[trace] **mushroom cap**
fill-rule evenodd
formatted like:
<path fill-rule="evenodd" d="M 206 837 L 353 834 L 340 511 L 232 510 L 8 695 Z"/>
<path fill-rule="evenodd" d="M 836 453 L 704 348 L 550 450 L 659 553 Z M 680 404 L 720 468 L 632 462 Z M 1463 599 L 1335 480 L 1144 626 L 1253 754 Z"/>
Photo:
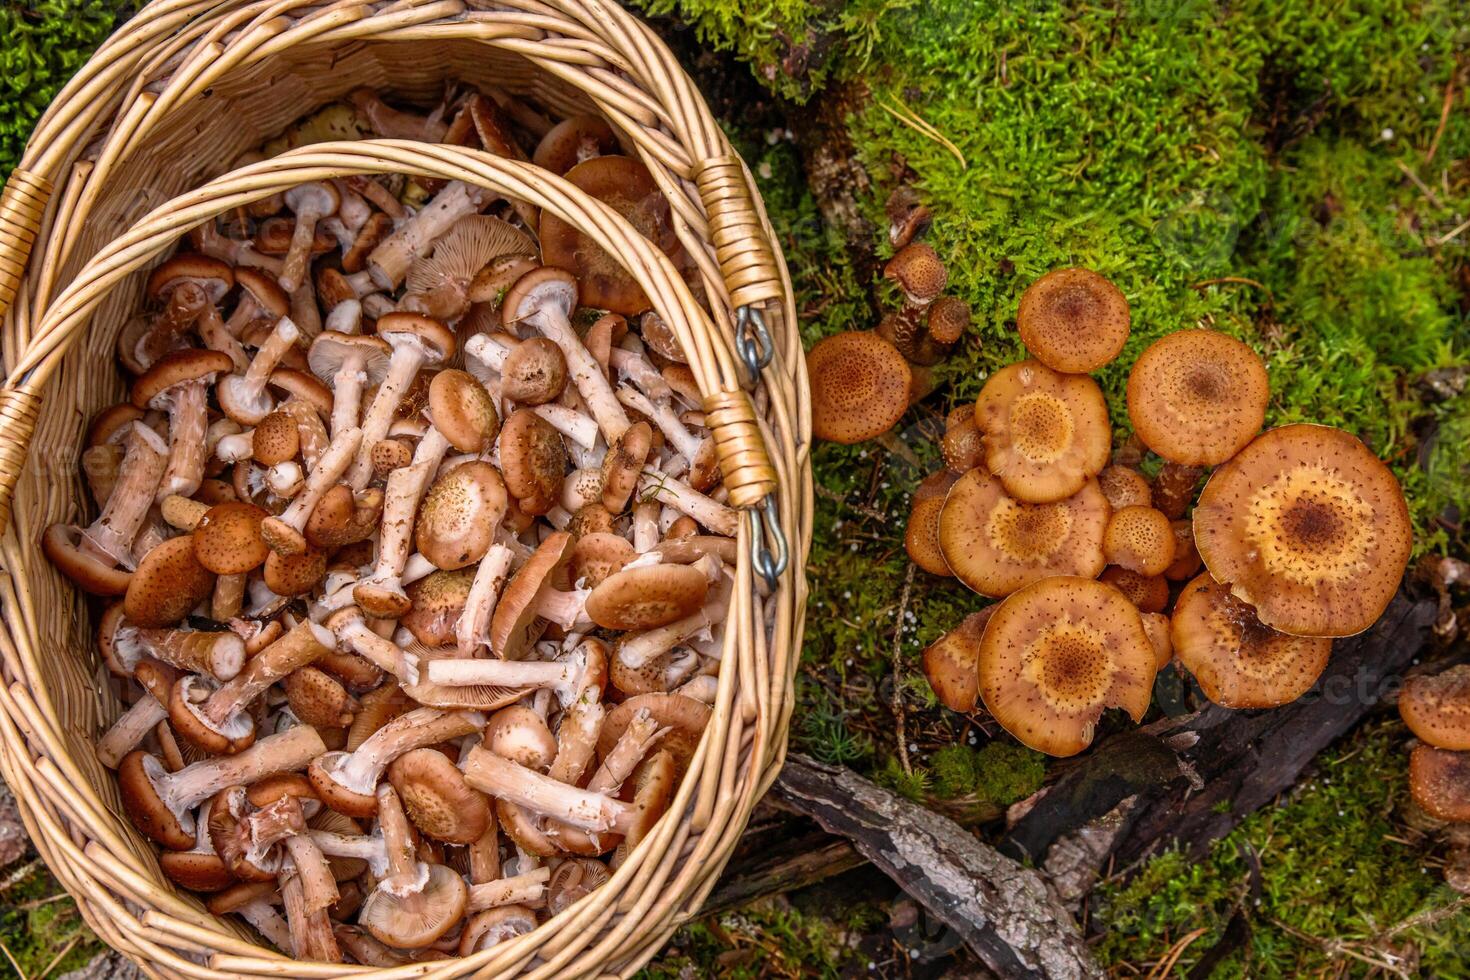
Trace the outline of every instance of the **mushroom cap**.
<path fill-rule="evenodd" d="M 253 504 L 241 501 L 231 501 L 212 506 L 200 520 L 192 534 L 194 556 L 205 569 L 219 575 L 243 574 L 256 568 L 266 561 L 270 550 L 261 535 L 261 524 L 268 515 L 267 511 Z"/>
<path fill-rule="evenodd" d="M 639 333 L 646 346 L 656 354 L 668 361 L 679 364 L 688 364 L 688 357 L 677 335 L 664 318 L 653 310 L 647 310 L 639 319 Z"/>
<path fill-rule="evenodd" d="M 127 592 L 133 574 L 124 568 L 114 567 L 110 560 L 105 562 L 81 550 L 81 530 L 75 526 L 57 523 L 49 526 L 42 536 L 41 545 L 43 553 L 53 566 L 79 588 L 92 595 L 119 596 Z"/>
<path fill-rule="evenodd" d="M 1261 357 L 1242 341 L 1206 328 L 1177 331 L 1154 342 L 1138 357 L 1130 372 L 1127 388 L 1128 414 L 1139 437 L 1157 455 L 1182 465 L 1213 466 L 1230 459 L 1253 439 L 1263 426 L 1270 393 L 1267 371 Z"/>
<path fill-rule="evenodd" d="M 117 776 L 121 801 L 125 812 L 135 827 L 148 838 L 171 850 L 186 851 L 194 847 L 196 842 L 193 821 L 186 828 L 162 801 L 154 784 L 155 779 L 163 777 L 166 773 L 158 759 L 142 750 L 136 750 L 123 757 L 118 766 Z"/>
<path fill-rule="evenodd" d="M 252 267 L 242 266 L 235 270 L 235 280 L 244 292 L 248 294 L 273 317 L 278 318 L 288 315 L 290 308 L 290 298 L 280 286 L 275 278 L 266 271 Z"/>
<path fill-rule="evenodd" d="M 539 713 L 522 705 L 512 705 L 499 709 L 488 719 L 483 731 L 483 746 L 499 756 L 508 759 L 524 767 L 543 772 L 551 765 L 558 751 L 558 742 L 556 736 Z"/>
<path fill-rule="evenodd" d="M 983 438 L 975 419 L 975 407 L 973 403 L 964 403 L 952 409 L 946 418 L 945 432 L 941 444 L 942 453 L 947 470 L 959 475 L 983 464 L 984 458 Z"/>
<path fill-rule="evenodd" d="M 1401 716 L 1416 737 L 1437 748 L 1459 751 L 1470 750 L 1470 665 L 1459 664 L 1435 675 L 1420 675 L 1408 678 L 1404 683 L 1397 702 Z"/>
<path fill-rule="evenodd" d="M 619 155 L 604 155 L 579 163 L 564 174 L 566 180 L 627 218 L 634 228 L 671 258 L 681 250 L 673 230 L 670 206 L 645 166 L 635 158 Z M 540 230 L 543 263 L 573 272 L 581 286 L 582 305 L 631 316 L 650 308 L 650 301 L 640 285 L 616 257 L 610 255 L 583 232 L 547 211 L 542 217 Z"/>
<path fill-rule="evenodd" d="M 1159 511 L 1149 506 L 1128 506 L 1113 512 L 1106 527 L 1104 537 L 1104 556 L 1109 563 L 1146 576 L 1160 575 L 1172 564 L 1174 556 L 1175 536 L 1169 520 Z"/>
<path fill-rule="evenodd" d="M 807 353 L 807 364 L 811 388 L 812 427 L 816 437 L 850 445 L 874 438 L 893 427 L 908 408 L 912 379 L 909 364 L 894 346 L 870 331 L 848 331 L 823 339 Z"/>
<path fill-rule="evenodd" d="M 1174 560 L 1164 573 L 1165 578 L 1171 581 L 1186 581 L 1194 577 L 1204 564 L 1195 545 L 1193 525 L 1190 520 L 1179 519 L 1171 521 L 1171 528 L 1175 535 Z"/>
<path fill-rule="evenodd" d="M 1162 613 L 1167 606 L 1169 599 L 1169 581 L 1160 575 L 1149 576 L 1115 565 L 1109 565 L 1098 578 L 1118 589 L 1143 613 Z"/>
<path fill-rule="evenodd" d="M 704 703 L 682 695 L 670 693 L 648 693 L 631 697 L 609 710 L 599 731 L 597 753 L 599 758 L 604 758 L 610 752 L 638 712 L 645 707 L 660 728 L 669 728 L 657 744 L 672 753 L 682 772 L 686 770 L 712 714 L 711 708 Z"/>
<path fill-rule="evenodd" d="M 226 262 L 198 253 L 185 252 L 177 254 L 166 260 L 151 272 L 146 287 L 146 293 L 150 300 L 159 301 L 171 286 L 180 280 L 190 280 L 206 282 L 210 284 L 206 292 L 211 303 L 217 303 L 237 281 L 236 271 Z"/>
<path fill-rule="evenodd" d="M 573 583 L 581 583 L 588 588 L 595 588 L 638 556 L 632 544 L 625 538 L 617 534 L 605 532 L 592 532 L 579 535 L 568 563 L 568 572 Z"/>
<path fill-rule="evenodd" d="M 601 861 L 589 858 L 569 858 L 558 865 L 552 873 L 546 887 L 547 911 L 552 915 L 556 915 L 568 908 L 610 879 L 610 874 L 606 865 Z"/>
<path fill-rule="evenodd" d="M 457 950 L 460 956 L 469 956 L 477 952 L 491 948 L 507 940 L 533 931 L 536 927 L 535 913 L 523 905 L 509 905 L 487 909 L 474 914 L 465 924 Z M 521 808 L 506 804 L 517 817 L 530 822 Z M 551 853 L 546 856 L 559 853 L 555 847 L 548 844 Z M 537 852 L 520 844 L 524 849 L 533 854 Z M 515 837 L 507 830 L 507 836 Z"/>
<path fill-rule="evenodd" d="M 159 628 L 177 624 L 196 606 L 210 596 L 214 588 L 215 576 L 195 558 L 193 536 L 185 535 L 164 541 L 149 551 L 139 563 L 129 583 L 123 602 L 124 614 L 129 622 L 142 628 Z"/>
<path fill-rule="evenodd" d="M 1069 497 L 1106 466 L 1111 448 L 1111 432 L 1105 399 L 1097 383 L 1087 376 L 1060 374 L 1033 360 L 1011 364 L 990 376 L 976 401 L 975 420 L 982 434 L 987 467 L 1015 498 L 1032 503 L 1046 503 Z"/>
<path fill-rule="evenodd" d="M 531 515 L 545 514 L 559 501 L 568 463 L 566 448 L 560 433 L 547 421 L 529 408 L 513 411 L 506 419 L 500 433 L 500 462 L 506 488 L 516 498 L 521 509 Z"/>
<path fill-rule="evenodd" d="M 1176 603 L 1171 620 L 1171 638 L 1175 656 L 1195 678 L 1208 699 L 1226 708 L 1266 708 L 1290 703 L 1309 691 L 1329 662 L 1332 639 L 1285 635 L 1261 623 L 1254 610 L 1205 572 L 1186 585 Z"/>
<path fill-rule="evenodd" d="M 923 570 L 932 574 L 947 577 L 953 574 L 945 561 L 939 542 L 939 519 L 947 492 L 958 479 L 957 475 L 947 470 L 942 470 L 925 478 L 915 491 L 905 532 L 905 549 L 911 560 Z"/>
<path fill-rule="evenodd" d="M 490 395 L 481 383 L 468 373 L 457 369 L 447 369 L 435 374 L 429 386 L 429 413 L 434 425 L 451 445 L 460 452 L 479 454 L 487 448 L 499 431 L 499 418 Z"/>
<path fill-rule="evenodd" d="M 420 340 L 429 352 L 429 363 L 441 363 L 453 356 L 456 348 L 455 333 L 438 320 L 418 313 L 395 311 L 382 315 L 377 321 L 377 335 L 392 344 L 394 336 L 410 335 Z"/>
<path fill-rule="evenodd" d="M 618 148 L 617 136 L 607 122 L 595 115 L 576 115 L 557 123 L 542 137 L 532 155 L 532 162 L 538 167 L 560 176 L 578 164 L 593 157 L 615 153 Z"/>
<path fill-rule="evenodd" d="M 234 754 L 250 747 L 256 741 L 257 729 L 253 712 L 242 706 L 218 725 L 203 715 L 204 703 L 219 686 L 200 675 L 183 675 L 174 684 L 167 703 L 170 726 L 178 737 L 202 752 L 213 754 Z"/>
<path fill-rule="evenodd" d="M 1129 506 L 1152 506 L 1152 493 L 1151 486 L 1147 478 L 1137 470 L 1130 467 L 1114 464 L 1105 467 L 1098 475 L 1099 485 L 1113 510 L 1117 511 Z"/>
<path fill-rule="evenodd" d="M 251 432 L 251 449 L 254 462 L 266 468 L 292 460 L 297 456 L 300 448 L 299 432 L 296 421 L 290 414 L 278 409 L 267 415 Z"/>
<path fill-rule="evenodd" d="M 1211 476 L 1193 513 L 1194 541 L 1208 570 L 1240 599 L 1256 608 L 1262 622 L 1283 632 L 1307 636 L 1350 636 L 1372 627 L 1395 594 L 1410 556 L 1413 534 L 1403 493 L 1390 470 L 1352 434 L 1324 426 L 1293 424 L 1265 432 Z"/>
<path fill-rule="evenodd" d="M 624 788 L 624 797 L 628 797 L 630 789 L 633 814 L 620 851 L 626 856 L 648 835 L 669 807 L 677 788 L 680 769 L 676 759 L 670 751 L 655 747 L 654 751 L 637 766 Z"/>
<path fill-rule="evenodd" d="M 218 351 L 188 348 L 169 352 L 157 360 L 148 371 L 134 381 L 130 393 L 131 401 L 136 408 L 165 407 L 152 404 L 156 398 L 178 385 L 196 381 L 212 381 L 216 375 L 231 372 L 233 365 L 229 356 Z"/>
<path fill-rule="evenodd" d="M 490 630 L 490 646 L 495 655 L 503 659 L 520 659 L 524 653 L 544 632 L 546 623 L 537 613 L 538 602 L 545 589 L 550 588 L 555 573 L 569 557 L 573 541 L 567 532 L 554 532 L 547 536 L 506 585 L 492 615 Z"/>
<path fill-rule="evenodd" d="M 509 400 L 526 405 L 539 405 L 555 400 L 564 390 L 568 377 L 567 364 L 562 350 L 550 339 L 543 337 L 531 337 L 516 345 L 506 357 L 501 369 L 502 395 Z"/>
<path fill-rule="evenodd" d="M 488 550 L 508 505 L 507 487 L 500 472 L 487 462 L 472 460 L 455 467 L 435 481 L 423 499 L 415 529 L 415 542 L 419 551 L 440 569 L 458 569 L 479 561 Z"/>
<path fill-rule="evenodd" d="M 311 372 L 324 383 L 331 384 L 344 361 L 354 354 L 361 357 L 367 385 L 378 385 L 386 376 L 391 354 L 391 347 L 379 337 L 365 334 L 346 334 L 334 331 L 323 331 L 317 335 L 308 352 L 307 359 Z"/>
<path fill-rule="evenodd" d="M 166 877 L 181 887 L 200 893 L 211 893 L 224 890 L 236 882 L 235 876 L 216 854 L 193 851 L 180 851 L 166 850 L 159 855 L 160 868 Z"/>
<path fill-rule="evenodd" d="M 528 317 L 544 306 L 560 309 L 568 318 L 577 307 L 579 300 L 579 282 L 569 271 L 548 264 L 531 269 L 518 278 L 506 291 L 502 303 L 502 315 L 507 322 L 514 322 Z"/>
<path fill-rule="evenodd" d="M 88 426 L 83 444 L 88 448 L 95 447 L 114 442 L 115 437 L 127 431 L 131 422 L 142 420 L 145 414 L 143 410 L 134 406 L 129 402 L 120 402 L 101 409 L 92 419 Z"/>
<path fill-rule="evenodd" d="M 695 613 L 702 607 L 709 588 L 709 581 L 702 569 L 695 566 L 663 563 L 622 569 L 592 589 L 586 600 L 586 614 L 601 628 L 627 631 L 651 629 L 667 625 Z"/>
<path fill-rule="evenodd" d="M 467 785 L 461 772 L 445 754 L 433 748 L 418 748 L 399 756 L 388 766 L 387 777 L 402 800 L 408 817 L 421 832 L 437 841 L 454 844 L 471 844 L 485 834 L 491 819 L 489 802 L 485 796 Z"/>
<path fill-rule="evenodd" d="M 428 880 L 421 893 L 399 896 L 380 886 L 369 895 L 359 913 L 359 923 L 381 942 L 398 949 L 420 949 L 433 944 L 461 921 L 468 903 L 468 888 L 461 876 L 443 864 L 428 864 Z"/>
<path fill-rule="evenodd" d="M 952 711 L 968 713 L 974 710 L 979 696 L 978 658 L 986 625 L 996 607 L 992 605 L 968 616 L 957 626 L 941 636 L 926 648 L 923 654 L 923 671 L 940 702 Z"/>
<path fill-rule="evenodd" d="M 316 666 L 305 666 L 293 671 L 280 682 L 292 713 L 303 723 L 319 729 L 342 729 L 351 724 L 357 704 L 340 681 Z"/>
<path fill-rule="evenodd" d="M 507 255 L 523 255 L 535 252 L 535 244 L 527 234 L 503 219 L 491 215 L 471 214 L 461 218 L 435 242 L 431 255 L 416 260 L 409 268 L 405 281 L 408 291 L 414 293 L 427 293 L 449 282 L 458 282 L 463 289 L 487 265 Z"/>
<path fill-rule="evenodd" d="M 313 590 L 326 575 L 327 559 L 326 552 L 308 546 L 304 551 L 294 554 L 271 551 L 264 563 L 262 573 L 266 586 L 279 596 L 292 596 L 305 595 Z"/>
<path fill-rule="evenodd" d="M 1090 579 L 1056 576 L 1027 586 L 1001 603 L 987 624 L 979 655 L 979 689 L 986 708 L 1006 730 L 1027 746 L 1054 756 L 1072 756 L 1091 744 L 1097 721 L 1106 707 L 1122 708 L 1138 723 L 1149 706 L 1156 669 L 1156 653 L 1137 610 L 1117 589 Z"/>
<path fill-rule="evenodd" d="M 1083 268 L 1064 268 L 1047 273 L 1027 288 L 1020 301 L 1017 324 L 1022 342 L 1033 356 L 1058 372 L 1084 374 L 1098 369 L 1117 357 L 1129 335 L 1131 316 L 1127 300 L 1116 286 L 1097 273 Z"/>
<path fill-rule="evenodd" d="M 926 304 L 932 302 L 942 293 L 947 283 L 947 269 L 933 248 L 925 242 L 912 242 L 899 249 L 885 266 L 883 273 L 885 277 L 895 282 L 911 302 Z"/>
<path fill-rule="evenodd" d="M 654 448 L 652 427 L 646 421 L 637 421 L 628 426 L 609 449 L 604 458 L 599 476 L 602 484 L 600 503 L 610 513 L 621 514 L 626 508 L 636 489 L 649 455 Z"/>
<path fill-rule="evenodd" d="M 457 623 L 466 603 L 475 574 L 476 568 L 462 568 L 450 571 L 442 570 L 433 572 L 406 587 L 405 592 L 412 604 L 411 608 L 400 617 L 400 625 L 409 630 L 417 641 L 429 647 L 438 647 L 455 642 Z"/>
<path fill-rule="evenodd" d="M 332 390 L 312 374 L 292 368 L 281 367 L 273 371 L 269 379 L 270 386 L 279 389 L 289 395 L 309 403 L 322 418 L 328 418 L 331 414 L 334 400 Z"/>
<path fill-rule="evenodd" d="M 1153 612 L 1141 612 L 1142 622 L 1156 653 L 1156 668 L 1161 671 L 1173 659 L 1173 652 L 1170 617 L 1161 613 Z"/>
<path fill-rule="evenodd" d="M 1409 782 L 1412 799 L 1426 812 L 1437 819 L 1457 823 L 1470 821 L 1470 753 L 1450 751 L 1422 743 L 1412 749 L 1409 762 Z"/>
<path fill-rule="evenodd" d="M 980 468 L 961 476 L 949 492 L 940 515 L 939 542 L 948 567 L 969 588 L 984 595 L 1002 597 L 1030 584 L 1057 575 L 1096 576 L 1105 567 L 1102 545 L 1110 510 L 1095 480 L 1088 480 L 1076 495 L 1048 504 L 1028 504 L 1009 497 L 1000 481 Z"/>

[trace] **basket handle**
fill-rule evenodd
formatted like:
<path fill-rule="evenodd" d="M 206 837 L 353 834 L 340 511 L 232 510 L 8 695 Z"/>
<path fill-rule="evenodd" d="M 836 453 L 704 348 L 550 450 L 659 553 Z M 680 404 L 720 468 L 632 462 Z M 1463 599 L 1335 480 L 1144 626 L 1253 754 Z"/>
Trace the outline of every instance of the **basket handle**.
<path fill-rule="evenodd" d="M 780 297 L 783 291 L 777 262 L 754 203 L 754 192 L 740 157 L 728 154 L 696 162 L 691 174 L 708 217 L 710 241 L 735 308 L 754 307 Z"/>
<path fill-rule="evenodd" d="M 0 195 L 0 317 L 8 310 L 20 286 L 32 247 L 38 234 L 53 187 L 49 180 L 33 172 L 17 168 L 11 172 Z"/>

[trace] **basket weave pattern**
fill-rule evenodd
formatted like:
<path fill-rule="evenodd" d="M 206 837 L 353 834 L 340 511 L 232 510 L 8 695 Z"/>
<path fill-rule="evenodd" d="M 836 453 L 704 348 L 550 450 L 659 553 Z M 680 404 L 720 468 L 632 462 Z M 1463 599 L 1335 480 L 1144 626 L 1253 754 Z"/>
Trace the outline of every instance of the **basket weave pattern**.
<path fill-rule="evenodd" d="M 0 521 L 10 520 L 0 546 L 0 666 L 0 773 L 14 789 L 35 845 L 101 937 L 160 977 L 569 976 L 629 973 L 652 956 L 681 919 L 698 910 L 783 757 L 806 589 L 801 579 L 811 514 L 805 381 L 785 266 L 750 179 L 688 79 L 656 36 L 618 6 L 596 1 L 327 3 L 158 0 L 109 40 L 51 106 L 0 199 L 0 306 L 8 305 L 0 340 L 5 376 L 0 391 Z M 173 889 L 159 873 L 153 850 L 120 816 L 112 775 L 93 758 L 94 739 L 119 712 L 92 649 L 92 627 L 80 597 L 40 556 L 38 535 L 55 520 L 77 521 L 84 494 L 77 467 L 83 421 L 124 394 L 112 348 L 148 272 L 189 228 L 228 209 L 304 180 L 382 171 L 465 180 L 535 204 L 574 223 L 624 262 L 683 343 L 705 399 L 733 505 L 755 508 L 776 488 L 774 514 L 793 545 L 792 563 L 773 592 L 758 583 L 749 558 L 756 521 L 742 522 L 740 557 L 713 720 L 669 813 L 611 882 L 533 933 L 468 958 L 381 970 L 289 960 Z M 447 79 L 514 93 L 558 116 L 593 110 L 612 122 L 672 203 L 678 237 L 697 265 L 706 303 L 697 302 L 669 262 L 610 209 L 534 168 L 465 149 L 387 141 L 323 144 L 228 174 L 231 161 L 294 120 L 362 85 L 423 102 L 438 97 Z M 774 356 L 757 387 L 737 352 L 737 310 L 756 309 L 774 340 Z"/>

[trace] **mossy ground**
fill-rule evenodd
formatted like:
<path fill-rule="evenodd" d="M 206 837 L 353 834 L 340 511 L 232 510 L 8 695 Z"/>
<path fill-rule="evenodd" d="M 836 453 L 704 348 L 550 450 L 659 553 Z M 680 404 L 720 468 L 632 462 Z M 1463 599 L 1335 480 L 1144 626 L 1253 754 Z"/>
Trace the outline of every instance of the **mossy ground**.
<path fill-rule="evenodd" d="M 987 818 L 1040 784 L 1043 760 L 1004 741 L 993 725 L 938 710 L 916 667 L 918 650 L 978 605 L 974 596 L 922 573 L 911 578 L 900 540 L 909 489 L 937 460 L 936 435 L 945 410 L 974 395 L 988 372 L 1019 355 L 1011 320 L 1020 291 L 1039 274 L 1061 264 L 1088 264 L 1115 279 L 1134 306 L 1134 334 L 1119 363 L 1102 373 L 1121 439 L 1127 422 L 1119 398 L 1127 364 L 1152 338 L 1187 325 L 1207 324 L 1244 338 L 1268 358 L 1275 394 L 1271 422 L 1309 419 L 1349 427 L 1393 463 L 1411 498 L 1419 550 L 1463 552 L 1470 403 L 1454 388 L 1466 356 L 1467 230 L 1455 230 L 1470 214 L 1470 17 L 1456 0 L 1237 0 L 1122 0 L 1058 4 L 1041 0 L 641 0 L 646 11 L 683 17 L 710 47 L 735 52 L 772 95 L 794 106 L 841 99 L 847 133 L 876 185 L 858 203 L 880 227 L 882 198 L 898 179 L 913 182 L 938 215 L 930 238 L 950 265 L 952 290 L 975 305 L 975 329 L 938 374 L 939 390 L 901 424 L 902 456 L 876 446 L 818 448 L 813 593 L 794 734 L 800 748 L 848 764 L 973 820 Z M 1133 884 L 1106 889 L 1092 915 L 1106 925 L 1100 952 L 1117 971 L 1155 960 L 1190 930 L 1205 927 L 1175 965 L 1181 973 L 1225 925 L 1249 877 L 1243 842 L 1259 856 L 1261 892 L 1248 953 L 1237 954 L 1231 969 L 1256 975 L 1367 973 L 1362 941 L 1447 900 L 1421 848 L 1395 843 L 1393 807 L 1402 793 L 1402 730 L 1378 725 L 1335 750 L 1291 800 L 1254 818 L 1198 866 L 1171 856 L 1154 861 Z M 732 132 L 757 171 L 797 282 L 805 339 L 872 325 L 889 294 L 817 212 L 795 147 L 779 127 L 732 120 Z M 0 169 L 9 169 L 40 107 L 106 33 L 119 2 L 38 0 L 0 5 Z M 852 968 L 854 922 L 835 922 L 798 903 L 774 902 L 681 933 L 662 972 L 834 974 Z M 64 901 L 30 907 L 9 893 L 0 936 L 32 977 L 70 939 Z M 1463 917 L 1392 936 L 1419 951 L 1426 974 L 1465 976 Z M 902 117 L 919 117 L 954 144 L 955 153 Z M 898 717 L 909 765 L 899 759 Z M 1326 942 L 1347 944 L 1329 961 Z"/>

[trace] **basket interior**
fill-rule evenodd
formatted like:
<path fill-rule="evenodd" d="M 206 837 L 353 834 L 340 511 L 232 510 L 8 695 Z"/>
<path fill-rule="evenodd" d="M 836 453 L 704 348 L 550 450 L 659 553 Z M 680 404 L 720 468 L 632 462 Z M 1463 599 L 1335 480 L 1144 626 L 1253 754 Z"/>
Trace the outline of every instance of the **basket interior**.
<path fill-rule="evenodd" d="M 63 287 L 93 254 L 162 203 L 231 169 L 239 155 L 279 135 L 289 124 L 361 86 L 373 87 L 390 99 L 430 106 L 451 82 L 493 86 L 524 96 L 553 118 L 594 110 L 590 101 L 573 87 L 540 70 L 516 54 L 464 40 L 294 46 L 228 75 L 195 101 L 175 107 L 166 122 L 135 143 L 126 158 L 113 167 L 85 221 L 70 226 L 77 243 L 58 281 Z M 99 305 L 87 334 L 77 342 L 48 386 L 28 465 L 16 490 L 15 524 L 32 588 L 27 597 L 40 642 L 33 668 L 45 687 L 31 691 L 41 710 L 64 728 L 65 754 L 118 817 L 118 826 L 160 888 L 173 888 L 158 871 L 152 848 L 121 816 L 113 774 L 94 759 L 95 740 L 122 710 L 95 650 L 94 625 L 98 609 L 50 567 L 37 545 L 42 529 L 56 521 L 85 522 L 95 515 L 79 473 L 80 446 L 87 423 L 98 410 L 126 397 L 126 383 L 114 355 L 115 336 L 138 305 L 147 268 L 134 273 Z"/>

